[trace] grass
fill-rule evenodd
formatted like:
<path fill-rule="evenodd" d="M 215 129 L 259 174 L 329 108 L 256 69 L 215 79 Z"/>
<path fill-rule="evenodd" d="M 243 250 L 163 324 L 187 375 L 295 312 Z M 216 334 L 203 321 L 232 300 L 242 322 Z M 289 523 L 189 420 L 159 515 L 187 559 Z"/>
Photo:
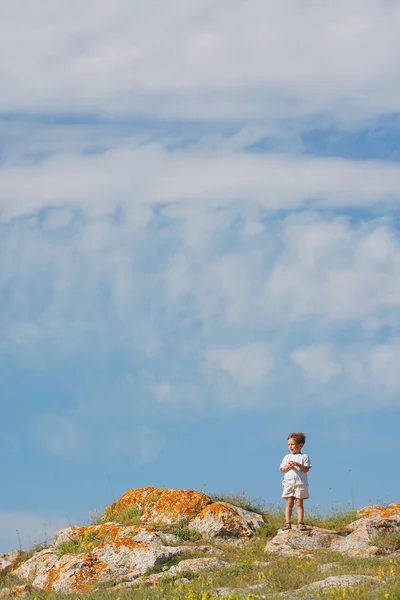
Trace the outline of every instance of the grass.
<path fill-rule="evenodd" d="M 373 544 L 381 548 L 387 552 L 394 552 L 400 549 L 400 531 L 396 532 L 389 532 L 382 530 L 373 540 Z"/>
<path fill-rule="evenodd" d="M 91 523 L 94 524 L 102 524 L 106 522 L 111 521 L 127 526 L 134 525 L 139 525 L 142 514 L 142 510 L 138 508 L 131 506 L 127 506 L 122 509 L 107 513 L 106 515 L 97 521 L 97 523 Z"/>

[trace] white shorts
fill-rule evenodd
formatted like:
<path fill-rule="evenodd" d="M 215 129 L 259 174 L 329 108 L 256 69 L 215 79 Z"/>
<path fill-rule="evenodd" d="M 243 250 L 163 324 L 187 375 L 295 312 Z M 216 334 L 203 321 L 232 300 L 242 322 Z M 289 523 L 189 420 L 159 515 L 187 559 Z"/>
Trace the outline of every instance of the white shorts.
<path fill-rule="evenodd" d="M 305 499 L 309 498 L 309 493 L 308 486 L 304 484 L 295 484 L 297 483 L 283 481 L 283 491 L 282 496 L 283 498 L 294 497 L 298 499 Z"/>

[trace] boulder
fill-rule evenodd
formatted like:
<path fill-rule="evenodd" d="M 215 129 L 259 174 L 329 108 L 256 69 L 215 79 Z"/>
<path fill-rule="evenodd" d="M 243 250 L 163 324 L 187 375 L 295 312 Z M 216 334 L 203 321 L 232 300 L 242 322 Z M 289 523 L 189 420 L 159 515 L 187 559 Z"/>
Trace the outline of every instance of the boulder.
<path fill-rule="evenodd" d="M 166 562 L 175 555 L 186 553 L 187 547 L 169 547 L 147 542 L 136 541 L 129 537 L 119 537 L 113 541 L 101 543 L 90 552 L 76 555 L 66 554 L 58 559 L 55 548 L 48 549 L 37 553 L 30 559 L 13 570 L 13 574 L 32 583 L 35 588 L 48 591 L 73 592 L 86 592 L 95 589 L 99 583 L 104 583 L 111 580 L 116 581 L 131 581 L 157 565 Z"/>
<path fill-rule="evenodd" d="M 252 536 L 257 530 L 263 522 L 263 518 L 259 514 L 242 509 L 225 502 L 215 502 L 205 507 L 189 524 L 189 528 L 199 532 L 205 539 L 222 538 L 247 538 Z"/>
<path fill-rule="evenodd" d="M 38 574 L 46 573 L 54 568 L 58 561 L 58 557 L 54 547 L 45 549 L 36 553 L 28 560 L 20 564 L 12 570 L 12 574 L 24 580 L 33 581 Z"/>
<path fill-rule="evenodd" d="M 297 556 L 308 555 L 311 551 L 319 549 L 325 549 L 333 551 L 339 551 L 345 534 L 317 527 L 313 527 L 306 531 L 298 531 L 297 529 L 285 530 L 279 530 L 276 536 L 265 545 L 265 552 L 277 553 L 286 556 Z"/>
<path fill-rule="evenodd" d="M 112 518 L 112 515 L 126 507 L 131 506 L 142 512 L 141 523 L 156 523 L 156 522 L 169 524 L 176 523 L 184 519 L 190 519 L 202 511 L 204 507 L 212 502 L 211 498 L 203 493 L 191 490 L 186 490 L 163 488 L 146 487 L 142 488 L 129 490 L 116 502 L 107 507 L 104 514 L 105 518 Z"/>
<path fill-rule="evenodd" d="M 294 530 L 279 530 L 277 535 L 266 544 L 265 552 L 277 552 L 282 555 L 295 555 L 299 556 L 313 550 L 324 549 L 341 552 L 349 556 L 369 557 L 384 553 L 386 551 L 381 547 L 374 545 L 374 539 L 379 533 L 384 532 L 388 533 L 398 531 L 400 527 L 400 504 L 392 504 L 386 507 L 373 506 L 364 508 L 359 511 L 360 518 L 347 526 L 345 531 L 337 532 L 316 527 L 304 532 Z"/>
<path fill-rule="evenodd" d="M 166 573 L 170 576 L 174 576 L 178 574 L 186 573 L 188 572 L 195 573 L 201 570 L 214 568 L 221 567 L 226 567 L 230 565 L 226 561 L 222 561 L 214 557 L 208 558 L 198 558 L 188 559 L 180 561 L 177 565 L 172 566 Z"/>

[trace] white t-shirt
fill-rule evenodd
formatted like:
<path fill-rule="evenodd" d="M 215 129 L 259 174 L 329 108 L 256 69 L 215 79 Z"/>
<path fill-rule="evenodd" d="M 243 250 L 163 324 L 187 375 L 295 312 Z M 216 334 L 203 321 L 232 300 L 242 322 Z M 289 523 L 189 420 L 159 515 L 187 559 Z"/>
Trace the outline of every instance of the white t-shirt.
<path fill-rule="evenodd" d="M 296 484 L 308 485 L 308 480 L 307 473 L 301 471 L 299 467 L 296 467 L 284 473 L 284 482 L 288 482 Z M 300 453 L 296 454 L 289 454 L 285 455 L 280 465 L 280 468 L 288 465 L 289 462 L 292 461 L 299 463 L 305 466 L 312 467 L 309 455 Z"/>

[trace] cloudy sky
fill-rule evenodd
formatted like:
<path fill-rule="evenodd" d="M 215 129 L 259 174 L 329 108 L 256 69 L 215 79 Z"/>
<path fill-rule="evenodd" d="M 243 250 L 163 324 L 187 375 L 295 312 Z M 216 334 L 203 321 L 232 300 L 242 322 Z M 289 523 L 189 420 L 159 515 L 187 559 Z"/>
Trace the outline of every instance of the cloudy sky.
<path fill-rule="evenodd" d="M 63 524 L 86 522 L 91 510 L 100 510 L 129 488 L 147 485 L 196 489 L 212 493 L 244 491 L 251 497 L 279 504 L 281 492 L 280 464 L 289 431 L 305 430 L 312 463 L 308 508 L 321 510 L 397 500 L 400 486 L 391 458 L 398 442 L 400 383 L 400 37 L 400 4 L 394 0 L 218 0 L 74 0 L 0 1 L 0 361 L 1 440 L 0 552 L 47 538 Z"/>

